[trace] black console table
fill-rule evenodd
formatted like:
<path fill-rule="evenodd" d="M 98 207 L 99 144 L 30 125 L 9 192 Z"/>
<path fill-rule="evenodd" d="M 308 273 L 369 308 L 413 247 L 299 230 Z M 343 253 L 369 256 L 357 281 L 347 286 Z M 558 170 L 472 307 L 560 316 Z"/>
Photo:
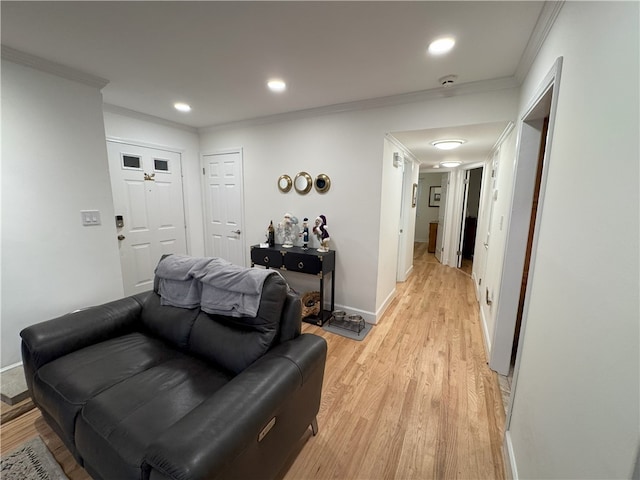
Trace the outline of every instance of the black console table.
<path fill-rule="evenodd" d="M 315 275 L 319 277 L 320 287 L 320 313 L 316 316 L 310 316 L 303 319 L 306 323 L 311 323 L 321 326 L 331 317 L 331 313 L 335 308 L 334 300 L 335 288 L 335 251 L 319 252 L 314 248 L 304 249 L 300 247 L 294 247 L 286 248 L 281 245 L 277 244 L 273 247 L 262 247 L 258 245 L 251 246 L 251 266 L 260 265 L 266 267 Z M 331 311 L 324 310 L 324 280 L 327 273 L 331 273 Z"/>

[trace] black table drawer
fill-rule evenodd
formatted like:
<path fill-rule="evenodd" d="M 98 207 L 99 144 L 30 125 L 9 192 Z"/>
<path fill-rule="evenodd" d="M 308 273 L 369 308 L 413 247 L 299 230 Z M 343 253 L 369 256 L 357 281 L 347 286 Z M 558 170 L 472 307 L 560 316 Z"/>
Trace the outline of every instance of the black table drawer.
<path fill-rule="evenodd" d="M 310 274 L 317 274 L 322 272 L 323 265 L 320 256 L 305 254 L 300 254 L 293 252 L 286 252 L 283 257 L 283 262 L 284 266 L 287 270 Z"/>
<path fill-rule="evenodd" d="M 254 264 L 263 266 L 271 268 L 281 268 L 283 264 L 283 256 L 279 251 L 275 250 L 270 250 L 259 248 L 251 248 L 251 260 Z"/>

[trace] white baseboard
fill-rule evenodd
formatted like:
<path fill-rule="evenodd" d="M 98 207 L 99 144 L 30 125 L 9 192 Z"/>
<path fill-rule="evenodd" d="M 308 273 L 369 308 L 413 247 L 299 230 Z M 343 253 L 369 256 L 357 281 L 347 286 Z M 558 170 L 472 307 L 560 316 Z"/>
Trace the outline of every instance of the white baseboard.
<path fill-rule="evenodd" d="M 488 327 L 482 307 L 479 304 L 480 318 L 482 328 L 483 338 L 483 342 L 487 359 L 487 362 L 490 358 L 491 348 L 491 338 L 489 334 Z"/>
<path fill-rule="evenodd" d="M 0 370 L 0 374 L 1 373 L 23 365 L 23 363 L 21 362 L 17 362 L 17 363 L 4 367 L 3 366 Z"/>
<path fill-rule="evenodd" d="M 505 473 L 507 479 L 518 480 L 517 467 L 513 450 L 513 445 L 511 440 L 510 431 L 506 430 L 503 445 L 503 452 L 505 460 Z"/>
<path fill-rule="evenodd" d="M 356 314 L 361 315 L 366 323 L 377 324 L 376 315 L 374 312 L 366 311 L 346 305 L 336 304 L 335 306 L 335 310 L 340 310 L 345 311 L 348 315 L 352 314 Z M 328 310 L 330 309 L 330 305 L 325 305 L 325 309 Z"/>
<path fill-rule="evenodd" d="M 387 297 L 382 304 L 375 314 L 375 319 L 374 324 L 377 324 L 380 318 L 382 317 L 386 310 L 394 299 L 396 295 L 396 289 L 394 286 L 394 288 Z"/>
<path fill-rule="evenodd" d="M 475 273 L 473 271 L 471 276 L 474 285 L 474 289 L 477 301 L 480 302 L 481 296 L 479 289 L 478 280 L 478 279 Z"/>

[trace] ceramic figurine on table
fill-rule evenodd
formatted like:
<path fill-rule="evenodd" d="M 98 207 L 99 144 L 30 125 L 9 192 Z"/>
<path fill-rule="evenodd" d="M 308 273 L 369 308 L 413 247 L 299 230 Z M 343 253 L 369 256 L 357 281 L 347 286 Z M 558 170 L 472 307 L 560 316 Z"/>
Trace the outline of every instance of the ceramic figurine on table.
<path fill-rule="evenodd" d="M 302 248 L 305 250 L 309 249 L 308 248 L 309 236 L 308 219 L 306 216 L 303 220 L 303 227 L 301 235 L 302 235 L 303 244 Z"/>
<path fill-rule="evenodd" d="M 296 234 L 297 225 L 298 221 L 297 218 L 288 213 L 284 215 L 283 221 L 278 225 L 278 230 L 283 238 L 282 247 L 289 248 L 293 247 Z"/>
<path fill-rule="evenodd" d="M 328 244 L 329 246 L 330 237 L 329 233 L 325 228 L 327 223 L 325 215 L 319 215 L 315 220 L 315 228 L 314 226 L 313 231 L 319 239 L 321 246 L 317 250 L 320 252 L 329 252 Z"/>

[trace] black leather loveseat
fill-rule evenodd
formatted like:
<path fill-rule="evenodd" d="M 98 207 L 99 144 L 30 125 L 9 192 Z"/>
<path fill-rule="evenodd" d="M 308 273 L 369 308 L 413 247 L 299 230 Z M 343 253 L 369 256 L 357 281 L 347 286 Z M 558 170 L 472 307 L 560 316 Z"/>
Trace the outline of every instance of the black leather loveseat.
<path fill-rule="evenodd" d="M 319 410 L 327 344 L 321 337 L 300 333 L 300 299 L 291 293 L 282 277 L 275 273 L 265 279 L 257 315 L 251 318 L 209 314 L 198 308 L 180 308 L 162 305 L 157 289 L 30 326 L 21 332 L 24 368 L 30 395 L 45 419 L 60 437 L 79 463 L 96 479 L 139 479 L 272 478 L 278 473 L 307 428 L 317 432 L 316 416 Z"/>

